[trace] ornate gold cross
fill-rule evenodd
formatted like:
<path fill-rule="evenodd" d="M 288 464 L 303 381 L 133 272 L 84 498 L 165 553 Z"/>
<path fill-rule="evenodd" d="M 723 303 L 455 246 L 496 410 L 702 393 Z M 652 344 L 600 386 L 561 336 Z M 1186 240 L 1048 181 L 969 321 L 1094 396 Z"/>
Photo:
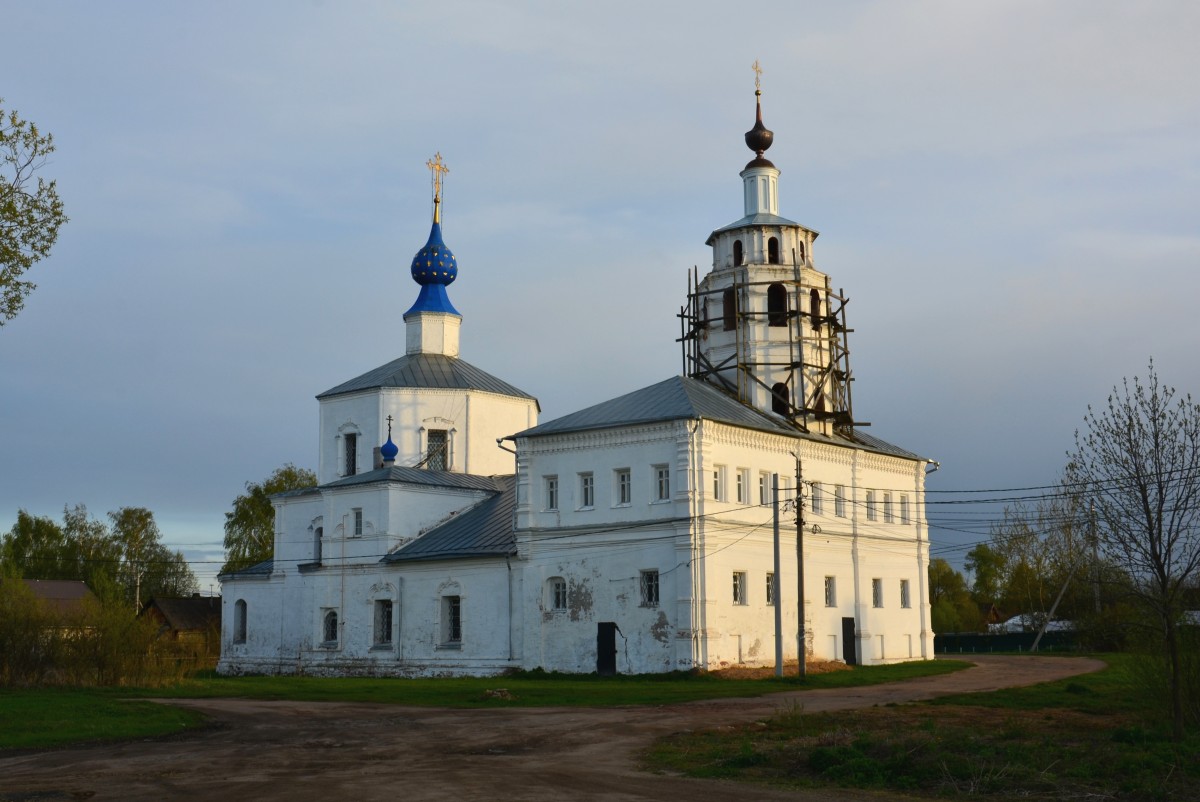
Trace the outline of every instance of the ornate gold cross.
<path fill-rule="evenodd" d="M 756 76 L 755 81 L 756 90 L 761 89 L 760 82 L 761 76 L 763 72 L 758 60 L 756 59 L 752 66 L 752 70 L 754 71 Z"/>

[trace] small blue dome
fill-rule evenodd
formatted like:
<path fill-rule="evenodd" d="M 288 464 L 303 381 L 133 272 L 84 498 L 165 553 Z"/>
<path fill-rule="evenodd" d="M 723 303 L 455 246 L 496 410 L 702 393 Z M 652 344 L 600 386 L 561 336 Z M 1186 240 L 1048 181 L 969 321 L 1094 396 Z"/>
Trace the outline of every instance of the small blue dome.
<path fill-rule="evenodd" d="M 395 461 L 399 451 L 398 447 L 393 443 L 389 434 L 387 441 L 380 449 L 380 453 L 384 461 Z"/>
<path fill-rule="evenodd" d="M 443 241 L 440 224 L 434 221 L 427 244 L 414 257 L 411 267 L 411 274 L 414 281 L 423 287 L 430 285 L 448 285 L 456 279 L 458 270 L 454 255 Z"/>

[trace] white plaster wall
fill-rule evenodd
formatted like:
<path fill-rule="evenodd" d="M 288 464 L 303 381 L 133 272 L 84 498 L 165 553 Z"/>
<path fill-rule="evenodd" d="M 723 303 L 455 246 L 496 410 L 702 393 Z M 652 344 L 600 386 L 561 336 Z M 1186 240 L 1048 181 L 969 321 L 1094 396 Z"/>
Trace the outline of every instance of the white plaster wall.
<path fill-rule="evenodd" d="M 373 451 L 387 440 L 387 416 L 393 416 L 392 439 L 399 449 L 396 465 L 416 466 L 424 457 L 425 441 L 421 430 L 444 429 L 450 432 L 451 446 L 450 470 L 481 475 L 506 475 L 514 472 L 513 454 L 498 447 L 497 440 L 537 424 L 537 406 L 534 400 L 474 391 L 415 388 L 382 388 L 322 400 L 320 407 L 319 481 L 324 484 L 342 477 L 342 447 L 338 431 L 352 426 L 361 432 L 358 444 L 358 474 L 373 468 Z"/>

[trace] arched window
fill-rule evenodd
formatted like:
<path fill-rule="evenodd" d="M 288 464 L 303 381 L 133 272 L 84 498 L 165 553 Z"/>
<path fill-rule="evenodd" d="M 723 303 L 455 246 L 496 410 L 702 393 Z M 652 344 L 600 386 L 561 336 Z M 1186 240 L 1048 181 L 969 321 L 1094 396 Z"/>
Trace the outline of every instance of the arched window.
<path fill-rule="evenodd" d="M 323 624 L 323 638 L 325 643 L 336 643 L 338 640 L 338 615 L 336 611 L 332 610 L 325 613 Z"/>
<path fill-rule="evenodd" d="M 772 411 L 781 415 L 788 415 L 791 413 L 790 394 L 787 385 L 782 382 L 775 384 L 772 388 Z"/>
<path fill-rule="evenodd" d="M 568 604 L 568 597 L 567 584 L 564 578 L 560 577 L 553 577 L 547 581 L 548 608 L 555 611 L 566 611 Z"/>
<path fill-rule="evenodd" d="M 731 287 L 724 290 L 722 295 L 723 303 L 723 329 L 727 331 L 734 330 L 736 327 L 737 314 L 735 289 Z"/>
<path fill-rule="evenodd" d="M 782 327 L 787 325 L 787 291 L 782 283 L 776 282 L 769 285 L 767 295 L 768 325 L 772 327 Z"/>
<path fill-rule="evenodd" d="M 768 262 L 771 264 L 780 264 L 780 253 L 779 242 L 776 237 L 770 237 L 768 240 Z"/>
<path fill-rule="evenodd" d="M 821 324 L 821 301 L 819 292 L 815 289 L 810 290 L 810 315 L 813 328 L 819 328 Z"/>
<path fill-rule="evenodd" d="M 742 265 L 744 261 L 743 250 L 743 246 L 741 240 L 735 240 L 733 244 L 733 257 L 734 265 Z"/>
<path fill-rule="evenodd" d="M 806 246 L 804 241 L 800 241 L 798 244 L 798 248 L 799 258 L 801 262 L 806 262 Z"/>
<path fill-rule="evenodd" d="M 234 611 L 233 644 L 242 644 L 246 643 L 247 637 L 247 604 L 245 600 L 240 599 L 235 602 Z"/>

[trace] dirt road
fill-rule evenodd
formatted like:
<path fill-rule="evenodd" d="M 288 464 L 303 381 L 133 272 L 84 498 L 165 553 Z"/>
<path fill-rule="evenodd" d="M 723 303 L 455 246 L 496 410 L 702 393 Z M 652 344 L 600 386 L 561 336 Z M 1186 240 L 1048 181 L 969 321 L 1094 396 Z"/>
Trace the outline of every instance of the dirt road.
<path fill-rule="evenodd" d="M 671 800 L 751 797 L 757 800 L 837 799 L 876 800 L 893 797 L 851 792 L 805 794 L 641 772 L 637 766 L 637 753 L 660 735 L 762 719 L 798 699 L 807 711 L 827 711 L 927 699 L 947 694 L 1032 684 L 1098 670 L 1104 663 L 1084 658 L 974 656 L 975 667 L 952 674 L 862 688 L 795 692 L 754 699 L 727 699 L 658 707 L 453 710 L 362 704 L 252 701 L 243 699 L 175 700 L 169 702 L 205 711 L 215 725 L 201 731 L 161 740 L 27 753 L 0 758 L 0 800 L 114 799 L 119 800 L 209 799 L 224 800 L 430 800 Z"/>

